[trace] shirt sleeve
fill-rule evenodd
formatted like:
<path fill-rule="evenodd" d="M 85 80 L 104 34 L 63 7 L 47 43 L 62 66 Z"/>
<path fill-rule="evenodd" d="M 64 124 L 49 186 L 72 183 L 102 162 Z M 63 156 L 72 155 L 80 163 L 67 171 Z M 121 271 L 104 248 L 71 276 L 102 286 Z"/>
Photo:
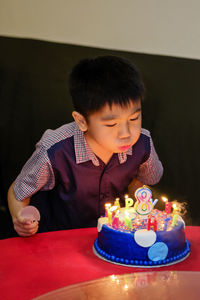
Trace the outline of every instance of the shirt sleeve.
<path fill-rule="evenodd" d="M 137 179 L 145 184 L 149 185 L 153 185 L 159 182 L 163 174 L 163 167 L 161 162 L 159 159 L 154 147 L 152 140 L 150 136 L 150 153 L 149 157 L 139 168 L 137 176 Z"/>
<path fill-rule="evenodd" d="M 48 156 L 47 151 L 44 145 L 40 141 L 36 146 L 36 150 L 30 158 L 26 163 L 22 169 L 21 172 L 16 179 L 14 187 L 13 187 L 15 195 L 18 200 L 22 200 L 30 197 L 38 191 L 40 190 L 43 191 L 52 189 L 55 185 L 55 178 L 51 163 Z"/>

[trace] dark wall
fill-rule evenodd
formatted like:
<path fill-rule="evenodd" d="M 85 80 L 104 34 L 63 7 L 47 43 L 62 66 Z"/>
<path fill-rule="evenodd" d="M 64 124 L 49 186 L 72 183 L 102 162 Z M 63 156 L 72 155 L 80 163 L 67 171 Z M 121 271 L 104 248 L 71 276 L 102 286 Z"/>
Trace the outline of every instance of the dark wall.
<path fill-rule="evenodd" d="M 93 48 L 26 39 L 0 37 L 0 99 L 1 103 L 0 126 L 1 141 L 0 152 L 0 206 L 7 211 L 6 196 L 8 187 L 16 177 L 25 162 L 33 152 L 35 144 L 47 128 L 55 128 L 72 120 L 71 114 L 72 106 L 67 83 L 70 70 L 82 58 L 111 54 L 125 56 L 134 62 L 142 74 L 146 87 L 146 95 L 143 107 L 143 126 L 151 131 L 156 148 L 165 169 L 164 175 L 160 183 L 153 189 L 155 194 L 160 196 L 161 192 L 165 194 L 172 200 L 187 201 L 188 207 L 187 224 L 200 224 L 199 214 L 200 202 L 198 191 L 200 164 L 199 160 L 200 148 L 200 123 L 199 119 L 200 107 L 199 97 L 200 91 L 200 60 L 185 59 L 163 56 L 142 54 Z"/>

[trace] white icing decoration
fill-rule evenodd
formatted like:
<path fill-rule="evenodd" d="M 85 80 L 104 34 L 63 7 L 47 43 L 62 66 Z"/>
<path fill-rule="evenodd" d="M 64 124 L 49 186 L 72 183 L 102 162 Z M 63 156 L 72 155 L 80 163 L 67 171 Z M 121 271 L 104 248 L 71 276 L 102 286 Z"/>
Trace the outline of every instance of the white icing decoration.
<path fill-rule="evenodd" d="M 155 243 L 156 239 L 156 233 L 152 230 L 140 229 L 142 230 L 137 230 L 134 235 L 135 241 L 136 243 L 142 247 L 149 247 L 153 245 Z"/>
<path fill-rule="evenodd" d="M 99 233 L 101 231 L 103 224 L 108 224 L 108 217 L 101 217 L 103 218 L 99 218 L 98 221 L 97 229 Z"/>
<path fill-rule="evenodd" d="M 168 253 L 168 246 L 164 243 L 162 242 L 158 242 L 154 244 L 148 251 L 148 256 L 150 260 L 155 261 L 163 260 L 167 257 Z"/>

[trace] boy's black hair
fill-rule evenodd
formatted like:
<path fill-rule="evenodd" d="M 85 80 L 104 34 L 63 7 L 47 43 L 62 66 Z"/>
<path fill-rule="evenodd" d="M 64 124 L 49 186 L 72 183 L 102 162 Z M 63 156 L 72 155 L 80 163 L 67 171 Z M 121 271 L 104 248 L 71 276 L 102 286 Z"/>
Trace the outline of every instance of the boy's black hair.
<path fill-rule="evenodd" d="M 113 104 L 119 104 L 122 106 L 126 105 L 131 101 L 137 101 L 138 99 L 142 100 L 144 93 L 144 85 L 139 73 L 135 66 L 128 60 L 124 58 L 115 56 L 101 56 L 94 58 L 81 60 L 73 69 L 70 75 L 69 84 L 70 91 L 75 110 L 82 114 L 86 119 L 90 113 L 97 111 L 102 108 L 106 104 L 112 105 Z"/>

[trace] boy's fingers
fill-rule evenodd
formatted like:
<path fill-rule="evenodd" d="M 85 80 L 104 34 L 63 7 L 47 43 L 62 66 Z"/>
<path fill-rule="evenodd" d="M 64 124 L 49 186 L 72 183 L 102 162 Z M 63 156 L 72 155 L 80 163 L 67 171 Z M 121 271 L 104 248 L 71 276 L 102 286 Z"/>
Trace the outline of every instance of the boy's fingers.
<path fill-rule="evenodd" d="M 16 227 L 23 230 L 23 229 L 28 230 L 35 229 L 33 228 L 38 228 L 38 222 L 36 221 L 34 222 L 30 220 L 26 219 L 20 217 L 20 218 L 15 219 L 13 223 L 14 223 L 15 227 Z"/>
<path fill-rule="evenodd" d="M 24 225 L 30 225 L 36 222 L 34 221 L 36 220 L 33 220 L 29 218 L 25 218 L 19 215 L 17 219 L 18 222 Z"/>
<path fill-rule="evenodd" d="M 21 236 L 30 236 L 34 234 L 38 231 L 38 224 L 35 225 L 37 226 L 26 228 L 25 226 L 23 227 L 24 226 L 19 226 L 15 224 L 14 229 L 15 227 L 16 232 Z"/>
<path fill-rule="evenodd" d="M 31 230 L 38 227 L 38 222 L 32 222 L 28 223 L 20 223 L 19 226 L 20 227 L 26 230 Z"/>
<path fill-rule="evenodd" d="M 38 227 L 39 227 L 38 221 L 33 220 L 28 218 L 23 217 L 19 214 L 14 220 L 13 218 L 14 228 L 16 232 L 17 232 L 19 236 L 26 237 L 30 236 L 34 234 L 38 231 Z"/>

